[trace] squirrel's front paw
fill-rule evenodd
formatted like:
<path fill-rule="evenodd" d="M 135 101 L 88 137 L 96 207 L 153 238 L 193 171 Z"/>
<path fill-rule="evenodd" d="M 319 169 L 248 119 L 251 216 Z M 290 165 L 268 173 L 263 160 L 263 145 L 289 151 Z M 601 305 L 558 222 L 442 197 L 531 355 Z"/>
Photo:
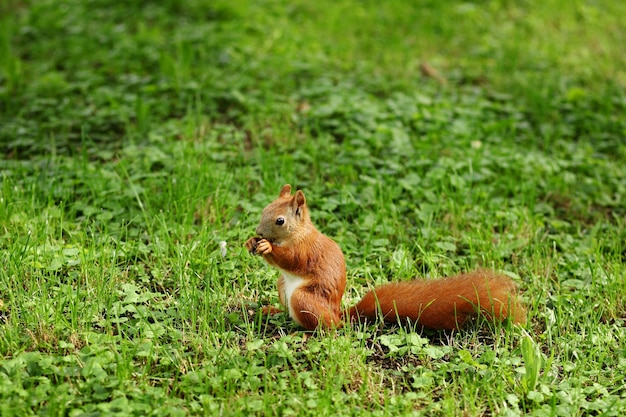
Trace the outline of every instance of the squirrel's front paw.
<path fill-rule="evenodd" d="M 250 254 L 254 255 L 257 254 L 256 249 L 258 242 L 258 238 L 256 237 L 251 237 L 246 241 L 244 245 Z"/>
<path fill-rule="evenodd" d="M 266 255 L 272 252 L 272 246 L 270 242 L 265 239 L 262 239 L 257 242 L 256 247 L 256 253 L 262 255 Z"/>

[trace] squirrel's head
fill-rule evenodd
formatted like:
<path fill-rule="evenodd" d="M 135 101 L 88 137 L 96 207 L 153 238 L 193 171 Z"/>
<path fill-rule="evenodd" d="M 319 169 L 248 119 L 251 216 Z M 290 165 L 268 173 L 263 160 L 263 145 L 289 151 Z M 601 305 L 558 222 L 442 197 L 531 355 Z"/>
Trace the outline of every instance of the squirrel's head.
<path fill-rule="evenodd" d="M 291 185 L 287 184 L 282 187 L 278 198 L 263 209 L 261 220 L 256 230 L 256 232 L 259 236 L 269 241 L 280 245 L 282 241 L 296 239 L 298 235 L 304 234 L 311 224 L 304 194 L 300 189 L 293 195 L 291 195 Z"/>

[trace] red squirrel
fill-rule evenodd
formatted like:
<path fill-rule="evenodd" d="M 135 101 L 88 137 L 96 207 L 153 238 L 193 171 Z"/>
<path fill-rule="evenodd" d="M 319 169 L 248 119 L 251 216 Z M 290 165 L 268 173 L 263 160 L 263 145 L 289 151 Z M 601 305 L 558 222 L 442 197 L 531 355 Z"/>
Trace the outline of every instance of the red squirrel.
<path fill-rule="evenodd" d="M 311 221 L 304 194 L 300 189 L 292 196 L 290 184 L 282 186 L 279 197 L 263 210 L 260 223 L 256 230 L 258 237 L 249 238 L 244 244 L 250 253 L 260 255 L 270 264 L 281 271 L 278 286 L 279 299 L 293 320 L 308 331 L 318 327 L 329 328 L 341 326 L 343 318 L 351 321 L 365 319 L 374 320 L 381 315 L 385 321 L 394 322 L 400 321 L 415 323 L 427 328 L 451 330 L 460 328 L 470 318 L 479 313 L 490 319 L 500 321 L 510 318 L 513 323 L 525 324 L 526 314 L 516 295 L 516 287 L 510 278 L 489 270 L 479 270 L 452 277 L 434 280 L 416 280 L 386 284 L 378 287 L 368 293 L 342 317 L 341 301 L 346 285 L 346 266 L 343 253 L 337 243 L 317 230 Z M 265 307 L 262 311 L 266 314 L 274 314 L 282 311 L 273 307 Z"/>

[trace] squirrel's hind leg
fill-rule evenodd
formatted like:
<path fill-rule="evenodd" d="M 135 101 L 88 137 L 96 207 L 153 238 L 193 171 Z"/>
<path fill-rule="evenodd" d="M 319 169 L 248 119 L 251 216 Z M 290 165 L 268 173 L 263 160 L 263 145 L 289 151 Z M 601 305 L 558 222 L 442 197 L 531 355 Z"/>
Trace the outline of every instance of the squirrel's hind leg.
<path fill-rule="evenodd" d="M 339 306 L 332 306 L 329 302 L 304 288 L 299 288 L 293 294 L 290 300 L 291 304 L 290 315 L 298 324 L 308 330 L 313 330 L 318 327 L 327 328 L 336 328 L 341 327 L 341 318 L 339 312 Z"/>
<path fill-rule="evenodd" d="M 263 306 L 261 311 L 263 315 L 273 315 L 277 314 L 285 312 L 283 311 L 285 310 L 272 306 Z"/>
<path fill-rule="evenodd" d="M 262 315 L 273 315 L 285 312 L 286 304 L 285 288 L 284 277 L 281 275 L 278 280 L 277 284 L 279 299 L 280 303 L 283 308 L 279 308 L 272 306 L 264 306 L 262 309 Z"/>

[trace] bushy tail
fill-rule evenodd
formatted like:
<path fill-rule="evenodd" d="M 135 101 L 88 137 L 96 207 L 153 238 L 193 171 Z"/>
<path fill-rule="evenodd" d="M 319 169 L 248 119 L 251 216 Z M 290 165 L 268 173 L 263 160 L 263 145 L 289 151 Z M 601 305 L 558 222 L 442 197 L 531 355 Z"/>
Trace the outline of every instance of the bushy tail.
<path fill-rule="evenodd" d="M 365 295 L 361 301 L 348 311 L 350 320 L 373 319 L 381 315 L 385 321 L 395 322 L 399 320 L 410 321 L 432 329 L 456 329 L 462 327 L 465 322 L 479 312 L 489 319 L 499 321 L 509 318 L 515 323 L 523 324 L 526 320 L 526 311 L 517 298 L 516 286 L 510 278 L 489 270 L 479 270 L 439 280 L 417 280 L 387 284 L 376 288 Z"/>

